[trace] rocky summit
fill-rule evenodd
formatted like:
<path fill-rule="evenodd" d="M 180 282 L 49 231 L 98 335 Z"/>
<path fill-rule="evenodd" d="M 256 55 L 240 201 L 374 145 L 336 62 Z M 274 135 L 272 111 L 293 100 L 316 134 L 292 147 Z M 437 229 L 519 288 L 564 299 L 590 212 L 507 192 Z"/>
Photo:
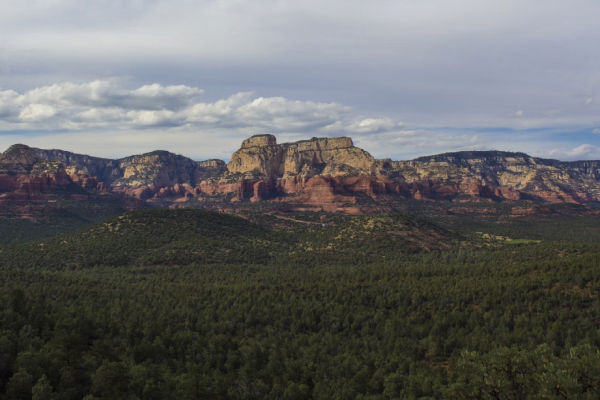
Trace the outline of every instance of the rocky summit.
<path fill-rule="evenodd" d="M 407 199 L 461 202 L 559 202 L 580 203 L 597 202 L 600 198 L 600 161 L 584 161 L 568 162 L 532 157 L 526 154 L 496 151 L 465 151 L 422 157 L 409 161 L 394 161 L 390 159 L 376 159 L 366 151 L 355 146 L 349 137 L 317 138 L 279 145 L 274 135 L 258 135 L 244 140 L 227 165 L 221 160 L 196 161 L 164 150 L 114 160 L 83 155 L 60 150 L 43 150 L 20 144 L 12 146 L 0 156 L 0 206 L 52 201 L 66 197 L 77 200 L 89 200 L 97 196 L 114 196 L 133 203 L 175 207 L 200 207 L 205 203 L 225 205 L 235 203 L 240 205 L 254 203 L 288 204 L 332 211 L 347 210 L 365 203 L 372 204 Z"/>

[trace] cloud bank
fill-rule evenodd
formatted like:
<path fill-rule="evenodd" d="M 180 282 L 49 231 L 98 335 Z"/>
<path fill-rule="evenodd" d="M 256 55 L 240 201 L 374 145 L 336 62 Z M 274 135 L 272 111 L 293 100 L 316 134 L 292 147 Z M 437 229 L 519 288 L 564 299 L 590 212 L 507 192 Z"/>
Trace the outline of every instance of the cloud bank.
<path fill-rule="evenodd" d="M 272 0 L 121 0 L 98 2 L 71 0 L 0 0 L 0 148 L 15 142 L 76 149 L 110 156 L 151 148 L 174 149 L 200 157 L 226 153 L 236 148 L 241 137 L 255 133 L 274 133 L 284 141 L 322 135 L 349 135 L 378 157 L 405 158 L 465 148 L 512 150 L 548 157 L 596 157 L 588 146 L 600 147 L 600 101 L 600 48 L 596 43 L 600 33 L 600 2 L 593 0 L 526 2 L 519 0 L 424 0 L 344 0 L 287 2 Z M 104 145 L 109 137 L 113 147 Z"/>
<path fill-rule="evenodd" d="M 503 137 L 500 132 L 480 132 L 476 130 L 442 129 L 406 124 L 391 117 L 375 117 L 343 104 L 293 100 L 282 97 L 259 97 L 250 92 L 241 92 L 213 101 L 203 101 L 204 90 L 184 85 L 164 86 L 156 83 L 129 89 L 122 87 L 117 80 L 97 80 L 84 83 L 67 82 L 38 87 L 21 93 L 13 90 L 0 91 L 0 146 L 6 147 L 18 141 L 41 147 L 61 147 L 69 150 L 110 157 L 122 156 L 161 148 L 179 152 L 197 158 L 221 157 L 226 159 L 238 147 L 241 140 L 251 135 L 268 133 L 276 135 L 280 141 L 292 141 L 314 136 L 351 136 L 356 143 L 378 157 L 409 158 L 420 155 L 460 150 L 480 150 L 496 148 L 519 151 L 533 143 L 525 143 L 531 134 L 511 130 L 512 138 L 504 134 L 504 140 L 511 141 L 513 148 L 502 144 Z M 599 148 L 591 144 L 583 144 L 570 149 L 538 146 L 536 155 L 567 159 L 600 157 Z"/>
<path fill-rule="evenodd" d="M 388 132 L 401 130 L 403 124 L 392 119 L 360 118 L 352 108 L 336 103 L 324 103 L 290 100 L 283 97 L 257 97 L 248 92 L 235 94 L 227 98 L 211 102 L 202 102 L 198 99 L 204 91 L 198 88 L 185 86 L 162 86 L 158 84 L 146 85 L 133 90 L 126 90 L 111 82 L 99 80 L 82 84 L 64 83 L 41 87 L 20 94 L 12 90 L 0 91 L 0 129 L 5 131 L 26 130 L 32 131 L 75 130 L 122 130 L 158 128 L 192 130 L 235 130 L 247 133 L 279 133 L 290 134 L 315 133 L 339 135 L 343 134 Z"/>

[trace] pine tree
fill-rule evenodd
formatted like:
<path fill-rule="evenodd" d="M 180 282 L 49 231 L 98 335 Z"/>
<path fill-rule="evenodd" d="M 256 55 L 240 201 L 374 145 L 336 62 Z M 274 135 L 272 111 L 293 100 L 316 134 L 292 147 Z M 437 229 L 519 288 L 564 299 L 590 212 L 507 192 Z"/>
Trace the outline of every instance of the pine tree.
<path fill-rule="evenodd" d="M 46 375 L 43 375 L 38 381 L 32 389 L 32 400 L 52 400 L 52 387 L 50 384 Z"/>

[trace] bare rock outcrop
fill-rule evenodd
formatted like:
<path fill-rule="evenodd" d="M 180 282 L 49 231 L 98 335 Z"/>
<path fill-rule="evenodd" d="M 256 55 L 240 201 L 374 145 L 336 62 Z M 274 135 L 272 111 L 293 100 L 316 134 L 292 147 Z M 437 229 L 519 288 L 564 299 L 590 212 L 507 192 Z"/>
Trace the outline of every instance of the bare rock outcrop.
<path fill-rule="evenodd" d="M 373 167 L 374 159 L 370 154 L 363 150 L 355 147 L 351 139 L 346 137 L 336 138 L 316 138 L 297 142 L 278 145 L 274 136 L 270 135 L 258 135 L 245 140 L 239 150 L 235 152 L 227 166 L 229 173 L 234 174 L 244 174 L 270 178 L 298 176 L 308 177 L 321 174 L 328 165 L 337 164 L 346 166 L 351 169 L 370 174 Z"/>
<path fill-rule="evenodd" d="M 510 201 L 567 202 L 582 203 L 600 201 L 600 161 L 564 162 L 533 157 L 520 153 L 493 151 L 466 151 L 422 157 L 409 161 L 394 161 L 390 159 L 375 159 L 367 152 L 355 146 L 350 138 L 314 138 L 291 143 L 278 144 L 273 135 L 258 135 L 244 140 L 227 165 L 221 160 L 196 161 L 164 150 L 114 160 L 56 150 L 43 150 L 15 144 L 0 156 L 0 200 L 18 202 L 38 201 L 63 193 L 75 194 L 86 200 L 89 194 L 103 195 L 116 194 L 139 202 L 148 201 L 160 204 L 175 202 L 182 207 L 192 199 L 214 203 L 282 201 L 299 204 L 305 203 L 313 207 L 326 204 L 331 210 L 343 204 L 360 202 L 369 197 L 382 204 L 395 198 L 413 198 L 418 200 L 473 201 Z M 81 188 L 77 194 L 69 192 L 74 187 Z"/>
<path fill-rule="evenodd" d="M 58 195 L 68 193 L 68 188 L 73 182 L 62 164 L 57 161 L 41 160 L 34 150 L 24 145 L 14 145 L 0 156 L 0 204 L 30 202 L 46 200 Z"/>

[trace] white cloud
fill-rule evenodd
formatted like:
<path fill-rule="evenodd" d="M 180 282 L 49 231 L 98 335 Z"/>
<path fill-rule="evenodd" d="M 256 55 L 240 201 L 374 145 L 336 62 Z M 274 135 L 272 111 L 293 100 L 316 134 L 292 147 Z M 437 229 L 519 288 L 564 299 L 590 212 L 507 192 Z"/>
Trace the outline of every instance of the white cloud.
<path fill-rule="evenodd" d="M 355 109 L 341 104 L 291 100 L 283 97 L 257 97 L 245 91 L 213 102 L 193 102 L 194 97 L 203 91 L 197 88 L 182 86 L 163 87 L 159 85 L 148 85 L 132 90 L 126 90 L 109 81 L 96 81 L 82 84 L 64 83 L 37 88 L 21 94 L 11 91 L 0 92 L 3 107 L 17 112 L 18 118 L 14 118 L 14 112 L 0 114 L 0 131 L 4 131 L 1 142 L 9 141 L 14 130 L 48 131 L 47 136 L 38 133 L 30 144 L 45 146 L 50 137 L 58 141 L 50 146 L 89 153 L 91 149 L 73 148 L 73 143 L 91 143 L 111 137 L 115 144 L 127 140 L 128 147 L 137 147 L 132 152 L 136 153 L 150 145 L 185 152 L 190 151 L 190 142 L 202 147 L 208 137 L 222 143 L 236 143 L 231 147 L 209 157 L 221 156 L 228 157 L 242 139 L 252 134 L 268 133 L 276 134 L 281 142 L 316 136 L 350 136 L 379 155 L 389 155 L 400 147 L 406 153 L 413 154 L 436 148 L 435 142 L 454 149 L 465 143 L 473 144 L 474 137 L 466 135 L 447 135 L 425 130 L 406 129 L 404 124 L 391 118 L 373 118 L 362 115 Z M 116 156 L 114 148 L 112 154 L 96 154 L 111 157 Z M 203 157 L 208 155 L 195 153 L 189 156 Z M 177 143 L 187 143 L 181 149 Z M 126 148 L 119 144 L 119 152 Z M 89 147 L 97 148 L 97 142 Z"/>
<path fill-rule="evenodd" d="M 592 133 L 595 134 L 600 134 L 600 128 L 597 128 L 593 130 Z"/>
<path fill-rule="evenodd" d="M 95 80 L 91 82 L 79 84 L 68 82 L 39 87 L 20 94 L 12 90 L 0 91 L 0 122 L 4 123 L 0 130 L 21 129 L 47 130 L 60 128 L 65 129 L 75 129 L 107 127 L 112 124 L 113 128 L 118 129 L 129 126 L 142 126 L 166 124 L 176 124 L 183 119 L 179 114 L 196 104 L 196 100 L 203 91 L 198 88 L 181 85 L 177 86 L 162 86 L 158 84 L 146 85 L 133 90 L 127 90 L 110 81 Z"/>
<path fill-rule="evenodd" d="M 243 92 L 212 102 L 195 102 L 202 89 L 180 85 L 164 87 L 158 84 L 146 85 L 134 90 L 126 90 L 109 81 L 94 81 L 82 84 L 62 83 L 33 89 L 22 94 L 12 91 L 0 92 L 0 122 L 4 123 L 0 130 L 8 131 L 16 129 L 46 130 L 67 129 L 111 129 L 118 130 L 155 127 L 186 129 L 238 129 L 248 133 L 313 133 L 324 132 L 330 134 L 369 133 L 385 132 L 399 129 L 401 124 L 389 118 L 378 119 L 361 117 L 350 107 L 335 103 L 326 103 L 290 100 L 282 97 L 254 97 L 251 93 Z M 16 112 L 19 118 L 14 118 Z"/>
<path fill-rule="evenodd" d="M 171 109 L 179 109 L 188 105 L 203 92 L 199 89 L 185 86 L 170 86 L 164 87 L 158 84 L 146 85 L 134 90 L 128 90 L 118 87 L 114 82 L 98 80 L 88 83 L 78 84 L 68 82 L 35 88 L 13 99 L 18 104 L 41 103 L 60 106 L 118 107 L 128 109 L 144 109 L 153 110 L 166 108 Z"/>
<path fill-rule="evenodd" d="M 515 115 L 515 116 L 520 117 L 522 117 L 524 114 L 523 110 L 520 110 L 516 112 Z"/>
<path fill-rule="evenodd" d="M 394 159 L 398 159 L 398 153 L 403 155 L 402 159 L 409 159 L 419 156 L 436 154 L 453 151 L 466 150 L 480 150 L 487 149 L 486 143 L 486 139 L 476 134 L 463 134 L 456 132 L 450 133 L 424 129 L 407 129 L 387 132 L 375 135 L 369 134 L 357 134 L 353 135 L 355 145 L 362 147 L 378 157 L 388 157 Z"/>
<path fill-rule="evenodd" d="M 18 109 L 14 99 L 18 98 L 18 93 L 9 89 L 8 91 L 0 91 L 0 118 L 7 118 L 16 113 L 17 113 Z"/>
<path fill-rule="evenodd" d="M 590 144 L 584 144 L 571 149 L 560 148 L 550 151 L 550 156 L 561 159 L 573 160 L 592 159 L 600 159 L 600 147 Z"/>
<path fill-rule="evenodd" d="M 8 146 L 16 142 L 45 147 L 60 148 L 87 153 L 93 152 L 97 155 L 111 157 L 127 155 L 126 150 L 130 149 L 132 153 L 160 148 L 176 151 L 197 158 L 217 157 L 228 158 L 242 140 L 250 135 L 266 133 L 275 134 L 280 142 L 297 140 L 315 136 L 351 136 L 357 144 L 379 157 L 405 159 L 423 155 L 469 149 L 495 149 L 530 152 L 534 155 L 550 156 L 563 159 L 598 158 L 597 148 L 592 144 L 581 145 L 573 143 L 566 149 L 548 143 L 542 149 L 539 144 L 544 135 L 515 130 L 511 133 L 470 129 L 409 125 L 390 117 L 370 117 L 356 108 L 333 102 L 300 101 L 281 97 L 258 97 L 249 92 L 241 92 L 215 101 L 199 101 L 202 89 L 181 85 L 177 86 L 145 85 L 132 89 L 123 88 L 115 81 L 97 81 L 85 83 L 63 83 L 44 86 L 20 93 L 12 90 L 0 91 L 0 145 Z M 19 138 L 14 132 L 37 131 L 26 138 Z M 109 143 L 106 151 L 98 146 L 110 137 L 114 147 Z M 205 147 L 210 140 L 212 147 Z M 598 128 L 592 133 L 600 133 Z"/>
<path fill-rule="evenodd" d="M 51 106 L 46 104 L 42 104 L 32 103 L 34 104 L 29 104 L 22 109 L 19 115 L 19 120 L 26 122 L 39 122 L 47 120 L 51 118 L 56 114 L 56 110 Z"/>
<path fill-rule="evenodd" d="M 118 108 L 91 108 L 74 115 L 72 120 L 75 122 L 105 123 L 109 123 L 118 121 L 122 121 L 126 116 L 123 110 Z"/>
<path fill-rule="evenodd" d="M 389 118 L 378 119 L 372 118 L 367 118 L 353 123 L 347 128 L 351 131 L 362 133 L 370 133 L 383 132 L 398 129 L 402 126 L 402 124 Z"/>
<path fill-rule="evenodd" d="M 131 123 L 135 125 L 150 126 L 165 124 L 175 124 L 176 113 L 169 110 L 163 110 L 153 111 L 143 110 L 141 111 L 130 111 L 126 114 L 131 119 Z"/>

